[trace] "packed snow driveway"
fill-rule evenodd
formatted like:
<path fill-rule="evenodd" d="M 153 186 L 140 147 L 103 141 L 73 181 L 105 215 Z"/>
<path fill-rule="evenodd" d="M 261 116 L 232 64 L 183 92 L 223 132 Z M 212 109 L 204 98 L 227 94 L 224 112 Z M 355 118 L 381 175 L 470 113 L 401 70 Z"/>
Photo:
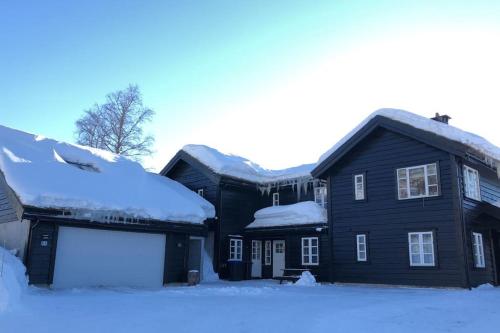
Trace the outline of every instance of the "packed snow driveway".
<path fill-rule="evenodd" d="M 458 290 L 416 289 L 357 286 L 320 285 L 316 286 L 279 285 L 274 281 L 246 281 L 242 282 L 217 282 L 194 287 L 169 287 L 158 290 L 102 289 L 56 291 L 43 289 L 29 288 L 18 304 L 0 313 L 0 332 L 107 332 L 334 332 L 446 332 L 472 332 L 483 328 L 494 332 L 500 325 L 500 288 L 484 287 L 472 291 Z"/>

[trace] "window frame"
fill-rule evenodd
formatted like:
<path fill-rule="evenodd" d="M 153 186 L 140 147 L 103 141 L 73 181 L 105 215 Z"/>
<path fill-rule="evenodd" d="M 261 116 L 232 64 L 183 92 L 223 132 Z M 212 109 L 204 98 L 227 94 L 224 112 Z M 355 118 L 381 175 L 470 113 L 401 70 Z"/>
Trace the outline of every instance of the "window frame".
<path fill-rule="evenodd" d="M 437 197 L 441 195 L 439 164 L 438 162 L 427 163 L 427 164 L 406 167 L 396 168 L 396 186 L 397 196 L 398 200 L 408 200 L 424 198 L 430 198 Z M 411 170 L 420 168 L 424 168 L 424 179 L 425 195 L 411 196 L 410 175 L 410 170 Z M 429 192 L 429 187 L 435 184 L 429 185 L 429 176 L 433 176 L 433 174 L 429 175 L 428 171 L 428 167 L 435 164 L 436 174 L 435 173 L 437 184 L 434 185 L 438 187 L 437 188 L 436 194 L 431 195 Z M 407 197 L 401 197 L 400 178 L 400 170 L 405 170 L 406 185 Z"/>
<path fill-rule="evenodd" d="M 422 267 L 433 268 L 437 267 L 436 252 L 436 239 L 434 231 L 415 231 L 411 232 L 408 232 L 408 250 L 410 267 Z M 430 254 L 423 251 L 424 244 L 423 239 L 423 235 L 427 234 L 431 236 L 432 254 L 432 263 L 425 263 L 425 254 Z M 414 263 L 412 257 L 412 251 L 411 244 L 412 246 L 411 237 L 413 235 L 418 235 L 418 242 L 419 250 L 418 254 L 420 259 L 421 259 L 419 263 Z"/>
<path fill-rule="evenodd" d="M 354 174 L 353 177 L 354 196 L 354 200 L 357 201 L 365 201 L 366 199 L 366 174 L 364 173 L 360 173 L 358 174 Z M 360 198 L 358 198 L 357 179 L 359 177 L 361 177 L 362 181 L 362 197 Z"/>
<path fill-rule="evenodd" d="M 272 199 L 272 204 L 273 208 L 275 206 L 279 206 L 280 204 L 279 192 L 275 192 L 274 194 L 273 192 Z"/>
<path fill-rule="evenodd" d="M 265 266 L 269 266 L 272 265 L 272 241 L 270 240 L 266 240 L 264 246 L 264 264 Z"/>
<path fill-rule="evenodd" d="M 484 249 L 483 234 L 478 232 L 472 232 L 472 241 L 473 257 L 474 267 L 479 269 L 483 269 L 486 268 L 485 256 Z"/>
<path fill-rule="evenodd" d="M 363 233 L 361 234 L 356 234 L 356 249 L 357 257 L 356 255 L 357 262 L 367 262 L 368 260 L 368 249 L 367 234 Z M 360 245 L 364 243 L 365 249 L 366 250 L 362 251 L 360 251 Z M 360 253 L 361 253 L 364 252 L 365 257 L 364 258 L 364 259 L 360 257 Z M 360 242 L 360 238 L 364 238 L 364 242 L 362 243 Z"/>
<path fill-rule="evenodd" d="M 204 189 L 202 188 L 198 189 L 197 190 L 197 194 L 202 197 L 204 198 Z"/>
<path fill-rule="evenodd" d="M 321 206 L 321 207 L 326 208 L 327 204 L 327 187 L 325 186 L 319 186 L 314 188 L 314 202 Z M 317 199 L 320 198 L 320 200 Z"/>
<path fill-rule="evenodd" d="M 466 198 L 478 201 L 481 201 L 481 197 L 480 174 L 478 170 L 464 164 L 463 167 L 463 180 L 464 178 L 463 185 L 464 195 Z M 468 171 L 472 171 L 476 176 L 476 180 L 474 184 L 477 188 L 476 187 L 476 192 L 477 196 L 471 196 L 469 193 L 469 189 L 470 187 L 469 182 Z"/>
<path fill-rule="evenodd" d="M 301 262 L 303 266 L 319 266 L 320 257 L 319 248 L 319 237 L 302 237 L 301 240 Z M 316 254 L 312 254 L 312 250 L 314 247 L 317 248 Z M 313 261 L 313 257 L 317 257 L 317 261 L 315 264 Z M 313 240 L 316 240 L 316 246 L 313 246 L 312 243 Z M 308 249 L 308 254 L 305 254 L 305 250 L 306 246 Z M 307 241 L 308 245 L 305 245 L 305 241 Z M 303 260 L 307 257 L 307 261 Z"/>
<path fill-rule="evenodd" d="M 243 259 L 243 240 L 239 238 L 230 238 L 229 247 L 229 261 L 242 261 Z M 240 251 L 238 252 L 238 247 Z"/>

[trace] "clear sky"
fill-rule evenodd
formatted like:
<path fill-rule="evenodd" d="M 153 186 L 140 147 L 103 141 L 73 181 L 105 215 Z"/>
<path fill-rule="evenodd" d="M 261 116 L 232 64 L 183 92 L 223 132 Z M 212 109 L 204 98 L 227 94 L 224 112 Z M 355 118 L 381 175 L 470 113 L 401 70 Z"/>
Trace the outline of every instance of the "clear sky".
<path fill-rule="evenodd" d="M 474 1 L 371 1 L 190 1 L 0 1 L 0 124 L 70 142 L 74 141 L 74 122 L 86 108 L 103 101 L 107 93 L 124 88 L 130 83 L 140 85 L 146 105 L 157 111 L 154 121 L 146 130 L 156 136 L 155 155 L 145 160 L 145 165 L 158 170 L 186 143 L 199 143 L 244 156 L 268 168 L 282 168 L 316 161 L 318 157 L 371 112 L 382 107 L 403 108 L 428 117 L 437 112 L 451 114 L 452 124 L 481 135 L 500 146 L 500 2 Z"/>

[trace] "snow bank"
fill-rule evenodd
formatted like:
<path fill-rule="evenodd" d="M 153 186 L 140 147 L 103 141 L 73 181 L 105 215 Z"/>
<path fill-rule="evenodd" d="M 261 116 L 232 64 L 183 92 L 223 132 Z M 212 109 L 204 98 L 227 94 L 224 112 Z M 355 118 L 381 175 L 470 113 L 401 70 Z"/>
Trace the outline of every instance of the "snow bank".
<path fill-rule="evenodd" d="M 315 277 L 308 271 L 304 271 L 301 275 L 301 276 L 294 284 L 294 285 L 299 286 L 316 286 L 317 284 Z"/>
<path fill-rule="evenodd" d="M 140 164 L 122 156 L 98 149 L 60 142 L 0 126 L 0 169 L 5 176 L 7 183 L 17 195 L 23 204 L 43 208 L 51 208 L 96 213 L 115 212 L 122 215 L 138 218 L 197 223 L 201 223 L 206 219 L 215 216 L 214 207 L 207 201 L 173 180 L 145 171 Z"/>
<path fill-rule="evenodd" d="M 411 126 L 415 128 L 423 130 L 465 145 L 469 147 L 475 151 L 485 155 L 493 159 L 499 163 L 500 159 L 500 148 L 494 145 L 485 139 L 475 134 L 464 131 L 460 129 L 407 111 L 396 109 L 381 109 L 374 112 L 364 120 L 355 128 L 338 142 L 330 149 L 320 157 L 318 164 L 322 162 L 332 154 L 352 137 L 356 133 L 371 120 L 377 116 L 382 116 Z"/>
<path fill-rule="evenodd" d="M 267 227 L 284 226 L 297 225 L 312 224 L 327 223 L 327 215 L 326 210 L 314 202 L 310 201 L 306 201 L 290 205 L 285 205 L 268 207 L 257 211 L 254 215 L 255 220 L 245 228 L 256 228 Z"/>
<path fill-rule="evenodd" d="M 27 287 L 27 279 L 25 275 L 25 268 L 19 259 L 10 252 L 2 247 L 0 247 L 0 313 L 10 308 L 15 307 L 18 303 L 23 293 Z"/>
<path fill-rule="evenodd" d="M 219 277 L 217 273 L 213 270 L 213 265 L 212 260 L 205 249 L 203 249 L 203 273 L 202 282 L 214 282 L 219 281 Z"/>
<path fill-rule="evenodd" d="M 255 163 L 245 158 L 230 154 L 224 154 L 213 148 L 202 145 L 185 145 L 182 150 L 208 167 L 217 174 L 224 175 L 260 184 L 272 183 L 282 181 L 289 179 L 302 178 L 312 178 L 310 173 L 316 164 L 306 164 L 282 170 L 272 170 L 266 169 Z"/>

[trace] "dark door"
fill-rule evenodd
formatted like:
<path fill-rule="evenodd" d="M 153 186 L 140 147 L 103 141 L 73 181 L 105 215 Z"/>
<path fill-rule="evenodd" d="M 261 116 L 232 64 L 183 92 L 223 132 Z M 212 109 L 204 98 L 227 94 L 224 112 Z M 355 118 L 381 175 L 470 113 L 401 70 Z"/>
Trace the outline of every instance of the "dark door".
<path fill-rule="evenodd" d="M 202 239 L 190 239 L 189 244 L 188 270 L 196 270 L 200 272 L 201 274 L 201 257 L 202 243 Z"/>

